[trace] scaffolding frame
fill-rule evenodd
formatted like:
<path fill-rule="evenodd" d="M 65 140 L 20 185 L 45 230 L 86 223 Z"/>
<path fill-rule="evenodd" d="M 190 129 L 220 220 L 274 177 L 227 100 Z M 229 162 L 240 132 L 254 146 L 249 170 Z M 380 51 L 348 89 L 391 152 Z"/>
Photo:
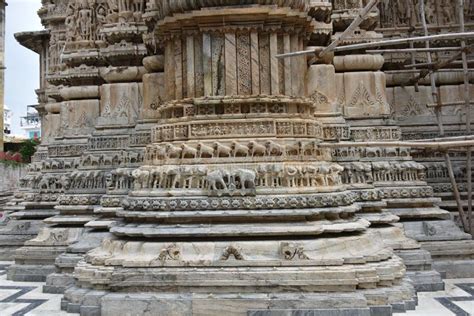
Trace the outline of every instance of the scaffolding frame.
<path fill-rule="evenodd" d="M 425 0 L 418 1 L 421 27 L 416 28 L 412 21 L 413 13 L 409 4 L 411 0 L 406 0 L 407 16 L 410 22 L 408 30 L 408 38 L 384 39 L 372 42 L 340 46 L 344 39 L 356 29 L 366 18 L 369 13 L 379 4 L 381 0 L 371 0 L 359 13 L 343 33 L 326 47 L 322 47 L 276 55 L 277 58 L 288 58 L 305 55 L 314 55 L 312 62 L 321 59 L 326 55 L 330 53 L 357 51 L 364 51 L 368 54 L 381 54 L 385 53 L 408 54 L 412 63 L 404 67 L 408 69 L 390 71 L 390 73 L 408 73 L 413 75 L 404 85 L 414 85 L 417 92 L 420 79 L 429 77 L 434 104 L 428 104 L 426 106 L 434 109 L 438 127 L 439 138 L 419 141 L 377 142 L 339 142 L 333 143 L 325 142 L 321 143 L 322 147 L 336 148 L 343 147 L 404 147 L 435 150 L 443 153 L 449 177 L 461 222 L 464 230 L 474 236 L 474 230 L 472 226 L 472 150 L 474 146 L 474 137 L 471 133 L 470 90 L 469 73 L 474 70 L 468 68 L 474 61 L 467 59 L 468 52 L 474 51 L 474 45 L 467 45 L 467 39 L 474 38 L 474 32 L 466 32 L 464 15 L 465 9 L 465 0 L 458 0 L 457 5 L 459 16 L 459 32 L 430 35 L 425 14 Z M 464 98 L 463 102 L 453 102 L 443 103 L 438 93 L 435 77 L 436 72 L 453 72 L 463 72 Z M 443 122 L 442 108 L 448 106 L 463 106 L 466 113 L 465 132 L 466 136 L 456 137 L 446 137 Z M 467 213 L 465 213 L 456 179 L 453 170 L 453 166 L 449 152 L 459 152 L 459 150 L 466 151 L 467 195 L 468 193 Z M 460 46 L 443 48 L 432 47 L 430 43 L 437 40 L 460 40 Z M 432 53 L 452 51 L 457 53 L 449 59 L 433 62 Z M 427 63 L 416 63 L 415 53 L 426 53 Z M 414 29 L 423 30 L 423 36 L 413 36 Z M 392 48 L 388 49 L 380 47 L 409 45 L 409 48 Z M 462 65 L 462 68 L 446 69 L 449 65 Z M 415 43 L 424 43 L 424 48 L 415 48 Z"/>

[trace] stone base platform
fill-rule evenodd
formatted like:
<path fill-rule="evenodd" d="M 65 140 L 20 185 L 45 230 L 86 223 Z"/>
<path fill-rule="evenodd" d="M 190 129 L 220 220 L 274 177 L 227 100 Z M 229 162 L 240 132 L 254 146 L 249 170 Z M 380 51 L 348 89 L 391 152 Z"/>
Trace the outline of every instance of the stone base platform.
<path fill-rule="evenodd" d="M 252 315 L 257 316 L 315 315 L 326 316 L 383 316 L 415 309 L 417 304 L 416 296 L 407 300 L 397 300 L 397 292 L 403 292 L 405 287 L 410 288 L 409 283 L 403 284 L 385 291 L 380 289 L 374 290 L 366 290 L 356 293 L 285 293 L 263 294 L 254 293 L 234 294 L 188 293 L 107 293 L 100 291 L 90 291 L 78 288 L 73 288 L 68 290 L 61 305 L 62 309 L 71 313 L 79 313 L 83 316 L 150 315 L 209 316 L 225 315 L 234 316 Z M 384 301 L 389 304 L 374 305 L 368 306 L 370 300 L 372 304 L 377 300 Z"/>
<path fill-rule="evenodd" d="M 8 270 L 7 277 L 9 280 L 23 282 L 44 282 L 49 274 L 54 273 L 56 270 L 53 265 L 43 265 L 45 266 L 37 265 L 12 265 Z"/>

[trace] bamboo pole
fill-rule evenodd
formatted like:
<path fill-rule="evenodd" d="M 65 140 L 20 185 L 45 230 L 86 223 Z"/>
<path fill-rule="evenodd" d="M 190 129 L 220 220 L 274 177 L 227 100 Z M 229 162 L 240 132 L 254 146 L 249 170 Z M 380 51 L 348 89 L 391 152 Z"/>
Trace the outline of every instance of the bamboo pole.
<path fill-rule="evenodd" d="M 466 232 L 468 228 L 460 195 L 454 174 L 451 159 L 447 150 L 444 155 L 449 177 L 453 190 L 459 214 L 464 230 Z M 444 129 L 443 125 L 441 112 L 442 108 L 441 106 L 442 102 L 438 94 L 434 74 L 432 70 L 429 73 L 431 85 L 431 89 L 434 100 L 439 106 L 435 108 L 435 112 L 438 124 L 439 133 L 440 137 L 444 137 Z M 424 0 L 419 1 L 420 9 L 421 20 L 425 37 L 428 37 L 428 29 L 426 21 Z M 427 59 L 428 63 L 432 63 L 431 53 L 429 51 L 427 54 Z M 430 48 L 430 44 L 429 39 L 426 39 L 425 44 L 425 48 Z"/>
<path fill-rule="evenodd" d="M 407 12 L 407 18 L 409 21 L 409 25 L 410 27 L 408 33 L 409 37 L 412 37 L 413 35 L 414 28 L 412 16 L 412 12 L 410 6 L 410 0 L 405 0 Z M 410 52 L 411 62 L 413 66 L 412 69 L 416 71 L 416 61 L 415 54 L 412 50 L 411 54 Z M 415 90 L 415 92 L 419 92 L 419 90 L 418 81 L 414 86 Z M 414 47 L 414 42 L 410 42 L 409 46 L 413 51 Z"/>
<path fill-rule="evenodd" d="M 464 39 L 461 40 L 462 56 L 462 61 L 464 77 L 464 94 L 466 117 L 466 134 L 469 135 L 471 134 L 470 93 L 470 88 L 468 67 L 468 63 L 466 51 L 466 43 Z M 466 161 L 467 184 L 468 202 L 468 209 L 467 213 L 469 233 L 473 236 L 472 221 L 472 157 L 471 148 L 467 148 Z M 459 16 L 460 32 L 464 32 L 465 28 L 464 19 L 464 8 L 465 4 L 464 0 L 459 0 Z"/>
<path fill-rule="evenodd" d="M 340 36 L 331 43 L 318 54 L 318 58 L 322 58 L 326 54 L 335 50 L 348 34 L 352 34 L 352 33 L 365 19 L 368 13 L 378 4 L 380 0 L 371 0 L 358 14 L 356 18 L 352 22 L 343 32 Z"/>
<path fill-rule="evenodd" d="M 411 42 L 425 42 L 431 40 L 458 40 L 464 38 L 474 38 L 474 32 L 465 32 L 463 33 L 457 33 L 441 34 L 407 38 L 387 40 L 383 40 L 372 42 L 356 44 L 349 45 L 336 47 L 331 50 L 327 50 L 329 46 L 322 50 L 315 49 L 299 51 L 275 55 L 275 57 L 280 58 L 285 58 L 299 56 L 304 55 L 317 54 L 321 54 L 322 51 L 332 51 L 336 53 L 341 52 L 357 50 L 362 50 L 372 48 L 376 48 L 382 46 L 391 46 L 407 44 Z"/>
<path fill-rule="evenodd" d="M 463 52 L 467 50 L 471 51 L 474 46 L 472 45 L 471 45 L 461 52 L 453 56 L 447 60 L 438 62 L 439 63 L 433 63 L 431 57 L 431 53 L 427 53 L 428 60 L 427 64 L 432 65 L 429 69 L 425 69 L 421 70 L 419 75 L 411 79 L 405 84 L 403 85 L 412 85 L 416 83 L 428 75 L 430 76 L 430 81 L 435 82 L 435 77 L 434 79 L 433 73 L 449 65 L 461 57 Z M 429 41 L 427 41 L 426 44 L 429 49 Z M 458 71 L 462 71 L 461 69 Z"/>
<path fill-rule="evenodd" d="M 431 70 L 432 69 L 438 65 L 438 63 L 416 63 L 412 64 L 404 65 L 404 68 L 412 68 L 416 69 L 418 67 L 422 67 L 422 68 Z M 460 60 L 454 60 L 456 61 L 451 61 L 450 64 L 457 65 L 462 65 L 464 61 Z M 473 64 L 474 62 L 474 60 L 467 60 L 468 65 L 469 64 Z"/>
<path fill-rule="evenodd" d="M 316 59 L 320 59 L 325 55 L 335 50 L 338 46 L 348 34 L 352 33 L 365 19 L 368 13 L 378 4 L 380 0 L 371 0 L 358 14 L 357 16 L 351 23 L 343 32 L 339 37 L 332 42 L 327 47 L 323 48 L 319 48 L 302 51 L 288 53 L 282 54 L 278 54 L 274 57 L 279 58 L 283 58 L 299 56 L 303 55 L 307 55 L 316 54 Z"/>
<path fill-rule="evenodd" d="M 436 138 L 426 139 L 414 140 L 411 142 L 440 142 L 453 141 L 470 140 L 474 140 L 474 135 L 470 135 L 466 136 L 456 136 L 448 137 Z"/>
<path fill-rule="evenodd" d="M 356 50 L 372 48 L 382 46 L 392 46 L 397 45 L 408 44 L 411 42 L 422 42 L 440 40 L 458 40 L 464 38 L 470 38 L 474 37 L 474 32 L 465 32 L 461 33 L 453 33 L 445 34 L 429 35 L 417 37 L 406 38 L 386 40 L 364 43 L 342 46 L 335 48 L 333 52 L 338 52 Z"/>
<path fill-rule="evenodd" d="M 404 68 L 411 68 L 416 69 L 417 67 L 421 67 L 427 69 L 432 69 L 439 64 L 436 62 L 432 62 L 434 63 L 416 63 L 412 64 L 404 65 Z M 462 65 L 464 61 L 460 60 L 454 60 L 456 61 L 451 61 L 450 64 L 457 65 Z M 467 60 L 468 65 L 469 64 L 473 64 L 474 62 L 474 60 Z"/>
<path fill-rule="evenodd" d="M 460 101 L 458 102 L 452 102 L 444 103 L 441 105 L 442 107 L 453 106 L 457 106 L 464 105 L 465 103 L 464 101 Z M 440 106 L 437 104 L 433 104 L 431 103 L 426 105 L 428 108 Z"/>
<path fill-rule="evenodd" d="M 455 136 L 439 137 L 423 139 L 415 139 L 411 141 L 413 142 L 447 142 L 465 140 L 474 140 L 474 135 L 467 135 L 469 136 L 463 135 L 465 136 Z"/>
<path fill-rule="evenodd" d="M 366 50 L 366 53 L 372 54 L 393 53 L 415 53 L 432 52 L 436 52 L 455 51 L 459 51 L 462 49 L 459 47 L 432 47 L 430 48 L 409 48 L 403 49 L 405 48 L 399 49 L 380 49 Z"/>
<path fill-rule="evenodd" d="M 406 74 L 410 73 L 414 73 L 414 72 L 418 73 L 421 71 L 419 70 L 415 70 L 415 71 L 411 69 L 404 69 L 402 70 L 390 70 L 384 71 L 384 73 L 389 74 L 399 74 L 406 73 Z M 464 70 L 455 68 L 451 69 L 447 69 L 445 68 L 443 69 L 437 69 L 436 72 L 439 73 L 459 72 L 464 72 L 462 71 Z M 474 72 L 474 69 L 469 69 L 469 72 Z"/>
<path fill-rule="evenodd" d="M 411 28 L 408 26 L 398 26 L 396 27 L 376 28 L 375 27 L 374 31 L 382 33 L 390 32 L 391 31 L 395 31 L 399 33 L 403 31 L 407 31 Z M 460 27 L 459 26 L 458 24 L 440 25 L 434 25 L 432 24 L 427 27 L 431 30 L 449 30 L 451 29 L 456 30 Z M 415 26 L 415 32 L 416 30 L 420 30 L 423 28 L 419 26 Z M 466 23 L 466 25 L 470 26 L 474 25 L 471 21 L 470 23 Z"/>

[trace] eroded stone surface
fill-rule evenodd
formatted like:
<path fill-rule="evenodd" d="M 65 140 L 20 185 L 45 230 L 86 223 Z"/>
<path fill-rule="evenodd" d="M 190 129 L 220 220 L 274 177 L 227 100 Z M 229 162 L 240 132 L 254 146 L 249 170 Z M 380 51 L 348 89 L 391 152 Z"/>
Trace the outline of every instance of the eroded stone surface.
<path fill-rule="evenodd" d="M 47 48 L 48 68 L 43 70 L 42 88 L 38 91 L 45 122 L 45 138 L 12 206 L 17 217 L 46 219 L 37 237 L 16 251 L 16 264 L 9 269 L 11 278 L 47 278 L 46 292 L 65 292 L 62 309 L 87 315 L 115 315 L 127 311 L 187 315 L 238 314 L 292 311 L 329 313 L 388 314 L 414 308 L 414 288 L 407 280 L 411 277 L 417 290 L 435 290 L 444 287 L 439 274 L 432 269 L 434 256 L 440 267 L 445 261 L 449 245 L 470 249 L 470 239 L 456 228 L 426 182 L 434 171 L 415 161 L 409 148 L 326 148 L 320 143 L 344 140 L 367 141 L 398 141 L 404 136 L 396 121 L 389 119 L 397 87 L 386 89 L 386 75 L 381 70 L 385 59 L 379 55 L 328 56 L 317 63 L 302 56 L 280 60 L 274 55 L 328 44 L 333 33 L 337 36 L 354 18 L 362 3 L 335 1 L 331 22 L 331 4 L 326 1 L 255 1 L 220 3 L 209 1 L 55 1 L 45 3 L 39 13 L 49 33 L 22 34 Z M 374 11 L 343 44 L 380 39 L 381 34 L 373 31 L 380 15 Z M 446 99 L 457 93 L 456 88 L 444 91 Z M 30 208 L 33 202 L 43 202 L 40 210 Z M 463 251 L 458 258 L 465 261 L 470 251 Z"/>

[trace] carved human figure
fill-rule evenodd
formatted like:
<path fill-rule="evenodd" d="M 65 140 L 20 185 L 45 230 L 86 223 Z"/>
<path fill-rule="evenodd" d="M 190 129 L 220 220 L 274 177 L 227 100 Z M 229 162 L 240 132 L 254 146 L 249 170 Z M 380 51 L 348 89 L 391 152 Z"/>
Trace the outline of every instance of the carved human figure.
<path fill-rule="evenodd" d="M 92 40 L 92 10 L 86 7 L 84 7 L 79 10 L 78 17 L 78 26 L 80 33 L 80 38 L 83 40 Z"/>
<path fill-rule="evenodd" d="M 74 4 L 70 4 L 72 5 L 69 5 L 66 13 L 67 15 L 65 20 L 66 32 L 66 40 L 69 42 L 74 41 L 75 39 L 77 29 L 76 28 L 76 24 L 75 9 Z"/>

